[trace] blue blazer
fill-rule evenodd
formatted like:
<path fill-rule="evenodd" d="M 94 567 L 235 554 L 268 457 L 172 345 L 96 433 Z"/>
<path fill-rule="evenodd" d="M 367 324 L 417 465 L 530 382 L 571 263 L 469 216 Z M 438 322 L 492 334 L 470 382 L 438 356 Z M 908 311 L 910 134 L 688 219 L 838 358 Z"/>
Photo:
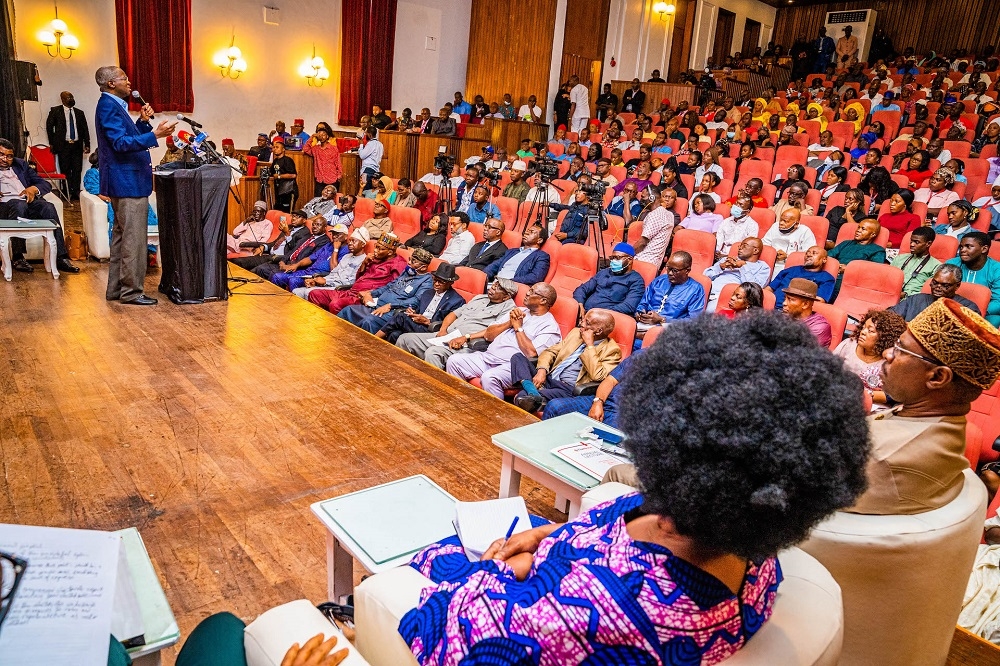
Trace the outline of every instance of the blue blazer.
<path fill-rule="evenodd" d="M 465 300 L 454 288 L 450 288 L 444 293 L 440 302 L 430 318 L 432 324 L 442 322 L 447 315 L 466 304 Z M 425 291 L 421 296 L 417 304 L 413 309 L 418 313 L 423 313 L 429 305 L 435 294 L 433 288 Z"/>
<path fill-rule="evenodd" d="M 126 110 L 108 93 L 102 93 L 96 108 L 96 132 L 100 177 L 100 194 L 116 198 L 133 198 L 148 197 L 152 192 L 152 169 L 149 149 L 159 144 L 152 132 L 152 126 L 148 121 L 133 120 Z"/>
<path fill-rule="evenodd" d="M 38 188 L 40 197 L 45 195 L 51 192 L 51 185 L 40 177 L 35 170 L 31 168 L 25 160 L 15 157 L 11 169 L 15 175 L 24 186 L 25 189 L 29 187 L 34 186 Z"/>
<path fill-rule="evenodd" d="M 513 278 L 515 282 L 529 285 L 533 285 L 544 280 L 549 270 L 550 264 L 550 258 L 547 253 L 539 249 L 531 253 L 518 267 Z M 488 279 L 492 281 L 505 263 L 519 252 L 521 248 L 515 248 L 507 251 L 504 256 L 490 264 L 485 270 Z"/>

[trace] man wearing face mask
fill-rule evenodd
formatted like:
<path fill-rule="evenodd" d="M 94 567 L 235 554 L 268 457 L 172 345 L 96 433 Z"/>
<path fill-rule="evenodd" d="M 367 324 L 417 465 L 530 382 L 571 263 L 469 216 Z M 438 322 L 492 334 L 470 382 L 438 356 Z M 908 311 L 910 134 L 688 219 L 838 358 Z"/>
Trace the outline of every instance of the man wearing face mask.
<path fill-rule="evenodd" d="M 721 259 L 727 255 L 731 247 L 750 237 L 758 237 L 759 225 L 749 214 L 753 206 L 752 198 L 746 192 L 740 192 L 730 209 L 731 215 L 722 221 L 716 233 L 717 240 L 716 255 L 717 260 Z"/>
<path fill-rule="evenodd" d="M 762 239 L 763 245 L 774 247 L 776 251 L 776 259 L 774 268 L 776 272 L 784 269 L 784 263 L 788 255 L 795 252 L 803 252 L 816 244 L 815 236 L 809 228 L 800 224 L 801 213 L 798 208 L 790 207 L 783 211 L 777 223 L 771 226 Z"/>
<path fill-rule="evenodd" d="M 596 308 L 610 310 L 629 315 L 634 315 L 645 291 L 644 281 L 640 274 L 633 270 L 635 250 L 630 244 L 622 242 L 615 245 L 609 257 L 610 262 L 609 267 L 602 270 L 589 280 L 578 287 L 573 293 L 573 298 L 579 303 L 581 316 L 586 312 Z"/>
<path fill-rule="evenodd" d="M 66 178 L 71 200 L 77 200 L 79 196 L 83 156 L 90 153 L 90 136 L 88 124 L 84 113 L 75 107 L 76 102 L 73 93 L 64 90 L 60 95 L 61 104 L 51 108 L 46 121 L 46 130 L 50 147 L 59 160 L 59 170 Z"/>

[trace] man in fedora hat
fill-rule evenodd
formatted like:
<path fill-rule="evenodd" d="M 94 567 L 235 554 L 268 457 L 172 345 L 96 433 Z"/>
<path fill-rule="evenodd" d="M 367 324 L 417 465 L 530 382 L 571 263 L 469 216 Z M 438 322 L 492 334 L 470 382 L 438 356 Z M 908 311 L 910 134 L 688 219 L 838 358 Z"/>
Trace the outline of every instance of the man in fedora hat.
<path fill-rule="evenodd" d="M 793 319 L 800 321 L 808 327 L 810 331 L 817 339 L 821 346 L 828 347 L 832 339 L 832 333 L 830 324 L 823 315 L 813 311 L 813 304 L 819 300 L 817 283 L 804 278 L 793 278 L 790 282 L 788 287 L 782 290 L 785 297 L 782 307 L 782 311 Z"/>
<path fill-rule="evenodd" d="M 394 310 L 388 317 L 388 322 L 374 334 L 394 344 L 403 333 L 426 333 L 438 330 L 446 316 L 465 305 L 465 299 L 452 287 L 458 279 L 455 267 L 443 261 L 432 274 L 432 289 L 424 291 L 415 307 Z"/>
<path fill-rule="evenodd" d="M 432 278 L 428 271 L 429 265 L 434 258 L 432 254 L 422 248 L 417 248 L 411 254 L 406 267 L 394 280 L 383 286 L 362 295 L 361 303 L 347 306 L 339 312 L 340 318 L 346 320 L 368 332 L 374 334 L 388 322 L 394 310 L 406 310 L 418 305 L 421 296 L 432 288 Z"/>
<path fill-rule="evenodd" d="M 949 298 L 939 298 L 916 316 L 894 346 L 884 352 L 885 361 L 880 372 L 886 394 L 898 407 L 868 418 L 872 449 L 867 468 L 868 488 L 849 511 L 867 514 L 917 514 L 942 507 L 957 497 L 964 484 L 963 472 L 970 465 L 964 455 L 966 445 L 966 416 L 981 393 L 992 386 L 1000 374 L 1000 331 L 983 318 Z"/>

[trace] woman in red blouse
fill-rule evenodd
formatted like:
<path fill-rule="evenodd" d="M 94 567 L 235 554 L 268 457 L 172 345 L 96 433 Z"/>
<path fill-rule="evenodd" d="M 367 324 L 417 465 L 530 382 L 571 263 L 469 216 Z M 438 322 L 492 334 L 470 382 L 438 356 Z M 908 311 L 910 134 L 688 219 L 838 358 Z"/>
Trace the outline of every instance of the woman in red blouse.
<path fill-rule="evenodd" d="M 907 178 L 908 182 L 908 188 L 912 190 L 921 186 L 921 184 L 931 176 L 930 162 L 931 158 L 927 150 L 918 150 L 910 157 L 905 169 L 900 169 L 897 173 Z"/>
<path fill-rule="evenodd" d="M 889 230 L 889 242 L 888 247 L 898 249 L 905 234 L 915 229 L 921 225 L 921 218 L 910 211 L 914 198 L 913 192 L 906 189 L 899 189 L 889 200 L 889 212 L 880 216 L 878 220 L 882 227 Z"/>

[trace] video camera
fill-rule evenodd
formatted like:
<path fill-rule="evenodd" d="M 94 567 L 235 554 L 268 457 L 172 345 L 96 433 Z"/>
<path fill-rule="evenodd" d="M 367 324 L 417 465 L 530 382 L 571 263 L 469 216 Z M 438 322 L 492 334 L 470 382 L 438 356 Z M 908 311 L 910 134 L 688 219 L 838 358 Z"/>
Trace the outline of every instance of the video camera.
<path fill-rule="evenodd" d="M 493 187 L 497 187 L 501 176 L 499 169 L 485 169 L 485 167 L 482 171 L 482 177 L 489 181 L 490 185 Z"/>
<path fill-rule="evenodd" d="M 258 173 L 259 180 L 262 182 L 268 181 L 272 176 L 272 170 L 270 166 L 263 166 L 259 168 Z"/>
<path fill-rule="evenodd" d="M 441 171 L 442 176 L 449 177 L 454 169 L 456 161 L 455 156 L 444 154 L 438 154 L 434 160 L 434 168 Z"/>
<path fill-rule="evenodd" d="M 593 208 L 603 208 L 603 201 L 608 184 L 604 181 L 590 178 L 590 182 L 578 184 L 579 189 L 588 194 L 588 205 Z"/>

